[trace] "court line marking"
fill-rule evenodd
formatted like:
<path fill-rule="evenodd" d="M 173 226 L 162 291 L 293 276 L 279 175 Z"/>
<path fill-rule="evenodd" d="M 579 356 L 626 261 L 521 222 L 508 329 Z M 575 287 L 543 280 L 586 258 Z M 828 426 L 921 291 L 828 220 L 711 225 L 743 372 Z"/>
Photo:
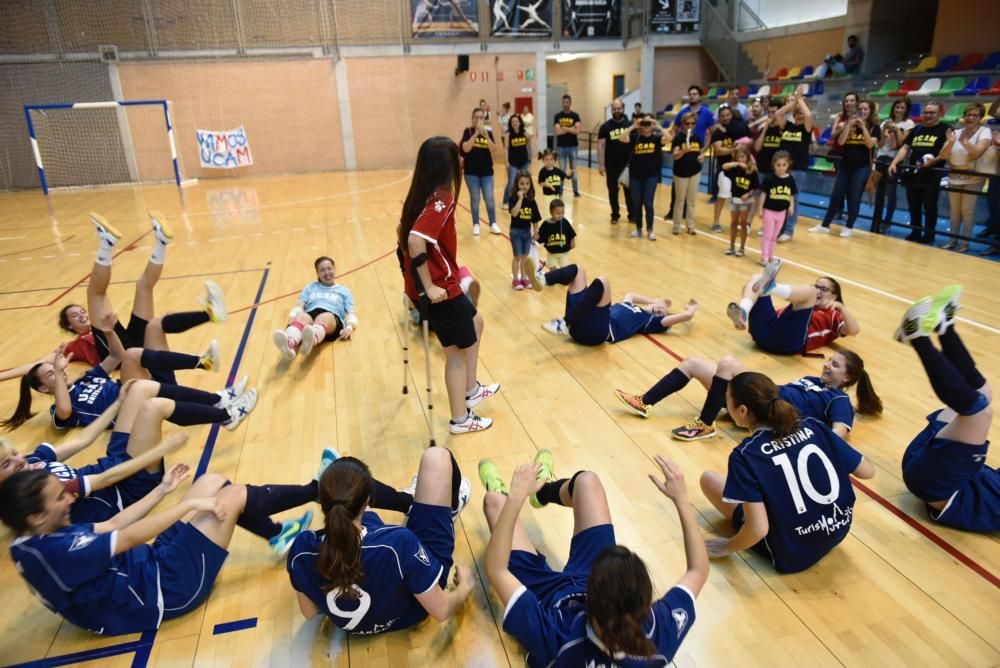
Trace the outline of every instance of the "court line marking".
<path fill-rule="evenodd" d="M 216 624 L 213 629 L 213 635 L 220 635 L 248 629 L 256 628 L 258 621 L 257 617 L 250 618 L 224 623 Z"/>
<path fill-rule="evenodd" d="M 156 633 L 147 631 L 142 633 L 139 639 L 105 647 L 88 650 L 30 661 L 18 664 L 10 664 L 7 668 L 39 668 L 69 665 L 104 658 L 108 658 L 140 651 L 147 648 L 151 649 Z"/>
<path fill-rule="evenodd" d="M 57 246 L 61 244 L 69 241 L 74 238 L 77 234 L 72 234 L 60 240 L 36 247 L 2 254 L 0 257 L 9 257 L 26 252 L 31 252 L 48 248 L 53 246 Z M 32 258 L 18 258 L 21 259 L 26 259 L 30 260 Z"/>
<path fill-rule="evenodd" d="M 907 298 L 879 288 L 814 267 L 810 265 L 782 257 L 782 263 L 794 266 L 818 274 L 832 277 L 840 281 L 896 301 L 907 304 L 913 303 L 916 298 Z M 955 319 L 994 334 L 1000 334 L 1000 329 L 980 322 L 959 316 Z M 727 244 L 729 240 L 711 233 L 696 229 L 696 234 Z M 581 194 L 601 202 L 610 203 L 607 199 L 586 191 L 581 190 Z M 761 250 L 747 245 L 746 250 L 759 254 Z M 665 218 L 654 214 L 654 219 L 665 222 Z"/>

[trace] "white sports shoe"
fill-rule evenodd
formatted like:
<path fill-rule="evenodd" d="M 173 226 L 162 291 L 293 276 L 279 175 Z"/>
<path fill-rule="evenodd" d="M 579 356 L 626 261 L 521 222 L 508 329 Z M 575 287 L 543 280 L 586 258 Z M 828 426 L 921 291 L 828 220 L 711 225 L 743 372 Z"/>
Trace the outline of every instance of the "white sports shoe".
<path fill-rule="evenodd" d="M 308 325 L 303 329 L 300 347 L 300 351 L 303 356 L 308 356 L 312 351 L 317 342 L 316 337 L 316 332 L 313 325 Z"/>
<path fill-rule="evenodd" d="M 122 237 L 121 233 L 102 216 L 99 214 L 91 212 L 89 215 L 92 223 L 95 227 L 99 238 L 101 242 L 113 247 L 120 241 Z"/>
<path fill-rule="evenodd" d="M 219 323 L 223 322 L 228 318 L 228 314 L 224 295 L 219 285 L 215 281 L 208 280 L 204 283 L 206 290 L 206 295 L 204 301 L 205 308 L 209 315 L 212 322 Z"/>
<path fill-rule="evenodd" d="M 535 259 L 529 255 L 524 261 L 527 272 L 527 276 L 530 282 L 532 287 L 535 291 L 540 292 L 544 290 L 547 284 L 541 265 L 536 263 Z"/>
<path fill-rule="evenodd" d="M 502 234 L 502 231 L 498 224 L 494 223 L 493 222 L 490 226 L 490 230 L 492 234 L 494 234 L 498 235 Z"/>
<path fill-rule="evenodd" d="M 472 491 L 471 483 L 469 479 L 463 476 L 460 483 L 458 494 L 458 507 L 452 510 L 452 518 L 453 522 L 457 521 L 458 516 L 468 504 L 471 499 Z"/>
<path fill-rule="evenodd" d="M 472 234 L 475 236 L 479 236 L 480 234 L 480 226 L 479 224 L 475 224 L 474 226 L 473 224 L 473 230 Z"/>
<path fill-rule="evenodd" d="M 792 241 L 793 237 L 790 235 L 786 234 L 782 234 L 777 238 L 777 242 L 780 243 L 784 243 Z"/>
<path fill-rule="evenodd" d="M 569 334 L 567 326 L 564 319 L 560 318 L 557 318 L 542 324 L 542 328 L 551 333 L 557 335 L 568 336 Z"/>
<path fill-rule="evenodd" d="M 650 241 L 654 241 L 658 238 L 654 232 L 650 231 L 648 234 L 648 238 Z"/>
<path fill-rule="evenodd" d="M 199 361 L 199 368 L 208 371 L 218 371 L 220 366 L 221 360 L 219 345 L 218 340 L 212 340 L 207 350 L 201 357 Z"/>
<path fill-rule="evenodd" d="M 492 426 L 493 422 L 492 418 L 478 416 L 470 410 L 462 421 L 457 423 L 451 421 L 449 425 L 449 430 L 451 434 L 461 434 L 486 430 Z"/>
<path fill-rule="evenodd" d="M 640 231 L 636 230 L 632 232 L 630 236 L 633 238 L 641 238 L 642 234 Z"/>
<path fill-rule="evenodd" d="M 841 230 L 841 231 L 839 236 L 843 238 L 850 237 L 854 234 L 852 228 L 848 228 L 846 227 Z"/>
<path fill-rule="evenodd" d="M 807 230 L 811 233 L 826 234 L 830 234 L 830 228 L 826 227 L 821 224 L 819 224 L 812 227 Z"/>
<path fill-rule="evenodd" d="M 220 408 L 227 408 L 237 400 L 244 392 L 248 383 L 248 376 L 244 375 L 233 384 L 216 393 L 220 396 L 220 401 L 214 405 Z"/>
<path fill-rule="evenodd" d="M 474 394 L 470 397 L 466 397 L 466 405 L 469 409 L 473 408 L 486 399 L 500 392 L 500 384 L 496 383 L 485 385 L 478 383 L 478 386 Z"/>
<path fill-rule="evenodd" d="M 231 431 L 235 430 L 242 421 L 252 412 L 256 405 L 258 397 L 258 393 L 255 389 L 251 389 L 242 395 L 226 409 L 230 416 L 230 420 L 223 425 L 227 430 Z"/>
<path fill-rule="evenodd" d="M 158 241 L 165 245 L 170 244 L 174 237 L 174 233 L 171 227 L 167 222 L 165 215 L 158 211 L 150 210 L 148 214 L 150 222 Z"/>
<path fill-rule="evenodd" d="M 272 337 L 275 344 L 285 360 L 293 360 L 296 354 L 296 348 L 291 346 L 285 330 L 279 329 L 280 330 L 275 330 Z"/>

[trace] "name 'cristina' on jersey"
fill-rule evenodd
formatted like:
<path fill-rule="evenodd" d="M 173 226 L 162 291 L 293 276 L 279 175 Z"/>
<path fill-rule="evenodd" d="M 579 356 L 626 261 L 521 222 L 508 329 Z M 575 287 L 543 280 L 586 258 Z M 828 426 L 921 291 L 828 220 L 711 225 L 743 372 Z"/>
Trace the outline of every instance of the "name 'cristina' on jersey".
<path fill-rule="evenodd" d="M 761 452 L 764 454 L 770 455 L 786 448 L 806 442 L 814 436 L 813 431 L 806 426 L 787 436 L 764 443 L 760 448 Z"/>

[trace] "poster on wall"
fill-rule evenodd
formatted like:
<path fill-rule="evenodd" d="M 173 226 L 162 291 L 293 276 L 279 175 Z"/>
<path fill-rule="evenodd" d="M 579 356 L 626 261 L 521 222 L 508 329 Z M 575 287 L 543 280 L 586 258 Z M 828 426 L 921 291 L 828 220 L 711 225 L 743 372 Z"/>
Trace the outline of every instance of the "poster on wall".
<path fill-rule="evenodd" d="M 649 13 L 650 19 L 650 32 L 661 33 L 696 32 L 700 29 L 700 5 L 698 0 L 652 0 L 652 5 Z"/>
<path fill-rule="evenodd" d="M 220 169 L 230 169 L 253 165 L 251 150 L 244 126 L 238 128 L 225 131 L 196 130 L 200 161 L 201 167 Z"/>
<path fill-rule="evenodd" d="M 621 37 L 621 0 L 563 0 L 563 35 L 570 38 L 594 38 Z"/>
<path fill-rule="evenodd" d="M 417 39 L 436 38 L 477 37 L 479 33 L 477 0 L 412 0 L 412 36 Z"/>
<path fill-rule="evenodd" d="M 550 37 L 552 33 L 552 0 L 490 0 L 492 20 L 491 35 L 498 36 L 525 37 Z"/>

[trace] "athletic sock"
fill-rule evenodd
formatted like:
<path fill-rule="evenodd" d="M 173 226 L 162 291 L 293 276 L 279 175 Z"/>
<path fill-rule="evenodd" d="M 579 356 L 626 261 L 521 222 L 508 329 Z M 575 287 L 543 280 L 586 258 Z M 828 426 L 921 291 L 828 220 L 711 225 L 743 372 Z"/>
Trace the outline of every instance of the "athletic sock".
<path fill-rule="evenodd" d="M 668 396 L 682 389 L 689 383 L 690 379 L 681 369 L 675 368 L 662 378 L 642 396 L 643 403 L 647 405 L 654 405 Z"/>
<path fill-rule="evenodd" d="M 792 287 L 788 284 L 777 283 L 770 291 L 769 294 L 788 300 L 791 297 Z"/>
<path fill-rule="evenodd" d="M 987 381 L 977 369 L 975 362 L 954 327 L 949 327 L 939 338 L 942 352 L 945 356 L 958 371 L 972 388 L 978 389 L 983 387 Z"/>
<path fill-rule="evenodd" d="M 290 346 L 294 348 L 300 344 L 305 326 L 303 323 L 297 322 L 293 322 L 287 326 L 285 332 Z"/>
<path fill-rule="evenodd" d="M 210 321 L 210 317 L 207 311 L 190 311 L 167 314 L 161 318 L 161 326 L 164 333 L 168 334 L 179 333 L 183 332 Z"/>
<path fill-rule="evenodd" d="M 114 246 L 111 245 L 102 240 L 99 245 L 95 261 L 98 265 L 111 266 L 114 250 Z"/>
<path fill-rule="evenodd" d="M 561 479 L 543 484 L 536 494 L 537 501 L 543 505 L 551 504 L 563 505 L 560 497 L 560 493 L 563 485 L 567 483 L 570 479 Z"/>
<path fill-rule="evenodd" d="M 408 513 L 413 503 L 414 499 L 411 494 L 397 490 L 388 485 L 377 480 L 372 479 L 372 494 L 369 503 L 372 508 L 390 510 L 404 513 Z"/>
<path fill-rule="evenodd" d="M 745 313 L 749 314 L 752 309 L 754 305 L 754 300 L 745 297 L 740 300 L 739 305 Z"/>
<path fill-rule="evenodd" d="M 554 269 L 545 273 L 545 281 L 547 285 L 553 285 L 557 284 L 566 285 L 570 284 L 575 278 L 578 272 L 578 268 L 576 264 L 572 264 L 565 267 Z"/>
<path fill-rule="evenodd" d="M 726 401 L 726 392 L 730 381 L 715 374 L 712 379 L 711 384 L 702 409 L 699 419 L 706 425 L 712 425 L 718 416 Z"/>
<path fill-rule="evenodd" d="M 246 485 L 246 504 L 237 524 L 254 534 L 266 539 L 272 538 L 281 532 L 281 524 L 269 519 L 271 515 L 316 501 L 318 488 L 317 483 L 313 481 L 303 485 Z"/>
<path fill-rule="evenodd" d="M 450 419 L 450 424 L 459 424 L 467 420 L 472 413 L 471 409 L 467 409 L 466 413 L 463 417 L 458 420 Z"/>
<path fill-rule="evenodd" d="M 316 341 L 318 342 L 322 341 L 326 338 L 327 334 L 326 328 L 320 324 L 316 323 L 312 325 L 316 334 Z"/>
<path fill-rule="evenodd" d="M 181 401 L 174 399 L 174 410 L 171 415 L 167 417 L 168 421 L 179 426 L 188 426 L 204 424 L 221 424 L 229 421 L 231 417 L 227 410 L 211 405 Z M 218 394 L 211 395 L 218 401 Z"/>
<path fill-rule="evenodd" d="M 471 390 L 467 391 L 465 394 L 465 398 L 468 399 L 472 398 L 479 390 L 481 385 L 477 380 L 475 387 Z"/>
<path fill-rule="evenodd" d="M 981 401 L 978 388 L 972 388 L 947 357 L 933 345 L 929 337 L 920 336 L 912 340 L 911 344 L 921 360 L 933 389 L 940 400 L 961 415 L 966 415 L 977 402 Z"/>
<path fill-rule="evenodd" d="M 143 349 L 140 360 L 143 368 L 150 370 L 172 370 L 193 369 L 198 368 L 201 357 L 172 351 Z"/>
<path fill-rule="evenodd" d="M 193 388 L 177 385 L 171 385 L 160 382 L 160 388 L 157 396 L 166 398 L 181 402 L 213 406 L 219 401 L 219 397 L 218 393 L 205 391 Z"/>
<path fill-rule="evenodd" d="M 154 264 L 161 265 L 164 263 L 167 248 L 167 244 L 162 241 L 157 237 L 154 242 L 153 249 L 149 261 Z"/>

